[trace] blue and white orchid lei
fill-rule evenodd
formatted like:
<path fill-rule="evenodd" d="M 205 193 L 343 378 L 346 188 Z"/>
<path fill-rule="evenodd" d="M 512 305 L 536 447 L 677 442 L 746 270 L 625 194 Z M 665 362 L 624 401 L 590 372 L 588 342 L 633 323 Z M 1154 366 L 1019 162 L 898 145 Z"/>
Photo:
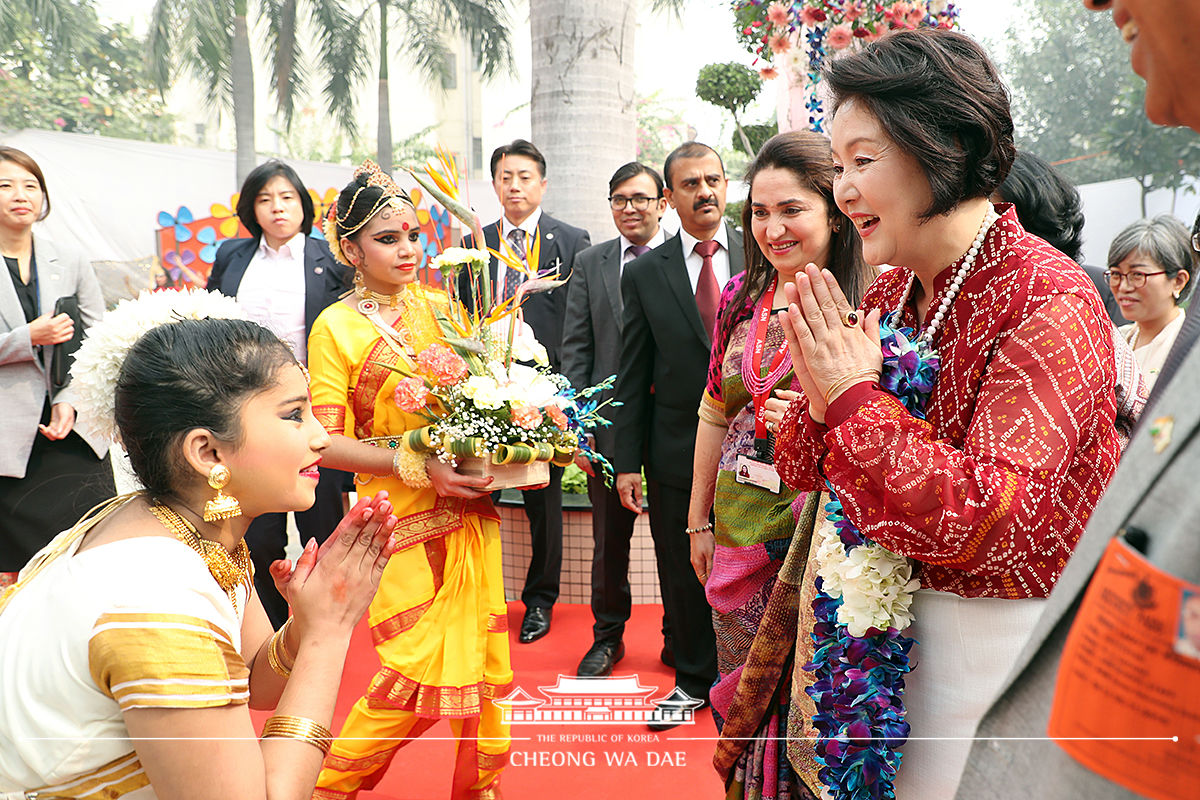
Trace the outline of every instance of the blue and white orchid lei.
<path fill-rule="evenodd" d="M 813 722 L 820 736 L 816 745 L 819 776 L 835 800 L 891 800 L 895 798 L 894 781 L 902 756 L 899 750 L 910 734 L 903 701 L 904 675 L 911 670 L 908 654 L 915 640 L 900 633 L 912 623 L 910 604 L 920 581 L 913 578 L 911 562 L 867 539 L 847 517 L 831 483 L 826 523 L 818 532 L 816 596 L 812 604 L 816 619 L 813 630 L 814 656 L 804 669 L 813 672 L 817 681 L 806 690 L 817 706 Z M 898 315 L 879 324 L 884 358 L 880 387 L 894 395 L 914 417 L 924 419 L 924 409 L 936 381 L 940 361 L 937 353 L 914 339 L 912 329 L 895 327 Z"/>

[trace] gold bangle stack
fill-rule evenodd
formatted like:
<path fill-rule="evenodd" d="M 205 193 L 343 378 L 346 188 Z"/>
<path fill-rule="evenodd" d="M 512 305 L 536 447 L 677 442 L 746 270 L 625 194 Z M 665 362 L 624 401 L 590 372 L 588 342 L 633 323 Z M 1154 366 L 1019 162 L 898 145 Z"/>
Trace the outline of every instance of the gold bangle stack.
<path fill-rule="evenodd" d="M 328 754 L 332 746 L 333 734 L 328 728 L 313 720 L 302 717 L 287 715 L 276 715 L 269 718 L 264 725 L 260 739 L 275 738 L 285 738 L 303 741 L 321 750 L 324 756 Z"/>
<path fill-rule="evenodd" d="M 293 618 L 289 617 L 282 627 L 274 634 L 269 643 L 267 651 L 268 661 L 273 671 L 285 679 L 289 678 L 296 658 L 287 652 L 286 644 L 284 640 L 292 622 Z M 284 655 L 291 664 L 285 663 Z"/>
<path fill-rule="evenodd" d="M 846 386 L 858 381 L 861 378 L 870 377 L 875 380 L 879 380 L 879 373 L 874 369 L 863 369 L 844 376 L 832 384 L 826 391 L 824 395 L 825 403 L 827 407 L 831 401 L 832 396 L 839 390 Z"/>

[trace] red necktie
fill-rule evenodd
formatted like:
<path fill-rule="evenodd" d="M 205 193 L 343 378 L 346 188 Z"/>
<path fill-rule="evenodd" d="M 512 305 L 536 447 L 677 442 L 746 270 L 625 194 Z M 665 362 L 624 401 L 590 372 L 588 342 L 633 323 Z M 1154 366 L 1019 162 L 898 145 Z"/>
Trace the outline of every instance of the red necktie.
<path fill-rule="evenodd" d="M 719 244 L 713 240 L 698 242 L 693 250 L 702 257 L 702 265 L 695 293 L 695 298 L 700 315 L 706 331 L 712 336 L 715 329 L 716 317 L 720 293 L 720 288 L 714 272 L 712 258 L 719 248 Z"/>

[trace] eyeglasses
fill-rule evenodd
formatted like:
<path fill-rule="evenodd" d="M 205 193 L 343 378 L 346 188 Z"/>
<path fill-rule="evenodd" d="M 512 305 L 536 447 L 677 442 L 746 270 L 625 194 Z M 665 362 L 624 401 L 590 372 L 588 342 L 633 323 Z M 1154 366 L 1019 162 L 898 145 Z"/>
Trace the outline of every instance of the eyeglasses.
<path fill-rule="evenodd" d="M 1192 233 L 1191 240 L 1192 246 L 1194 251 L 1200 252 L 1200 232 Z"/>
<path fill-rule="evenodd" d="M 1132 289 L 1139 289 L 1145 286 L 1148 278 L 1151 276 L 1167 274 L 1165 270 L 1156 272 L 1137 272 L 1123 273 L 1114 271 L 1110 269 L 1104 271 L 1104 275 L 1111 289 L 1115 290 L 1119 288 L 1122 280 L 1126 280 Z"/>
<path fill-rule="evenodd" d="M 629 197 L 617 196 L 615 195 L 608 198 L 612 210 L 617 211 L 623 211 L 629 204 L 637 211 L 644 211 L 648 209 L 652 203 L 659 199 L 640 195 Z"/>

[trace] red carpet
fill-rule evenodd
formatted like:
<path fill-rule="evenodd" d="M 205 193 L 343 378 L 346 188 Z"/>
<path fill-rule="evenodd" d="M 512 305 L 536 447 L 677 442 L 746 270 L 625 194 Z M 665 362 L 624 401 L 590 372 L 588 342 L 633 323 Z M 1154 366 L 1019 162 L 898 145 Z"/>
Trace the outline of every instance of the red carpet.
<path fill-rule="evenodd" d="M 709 709 L 697 713 L 695 723 L 654 734 L 641 724 L 513 724 L 511 761 L 502 778 L 501 789 L 505 799 L 589 797 L 667 800 L 699 800 L 724 796 L 722 785 L 711 764 L 716 732 Z M 585 605 L 556 605 L 550 634 L 537 642 L 523 646 L 515 641 L 524 608 L 519 602 L 510 604 L 509 613 L 515 686 L 538 698 L 538 687 L 555 685 L 559 673 L 571 675 L 592 641 L 590 608 Z M 389 771 L 374 791 L 361 793 L 362 800 L 441 800 L 449 795 L 453 753 L 448 726 L 442 723 L 398 752 Z M 673 672 L 659 661 L 661 646 L 661 605 L 635 605 L 625 633 L 626 654 L 614 674 L 636 675 L 643 686 L 659 688 L 652 698 L 664 696 L 673 686 Z M 364 621 L 356 631 L 348 657 L 333 727 L 337 732 L 347 712 L 369 682 L 378 665 Z M 255 714 L 259 726 L 268 714 Z"/>

